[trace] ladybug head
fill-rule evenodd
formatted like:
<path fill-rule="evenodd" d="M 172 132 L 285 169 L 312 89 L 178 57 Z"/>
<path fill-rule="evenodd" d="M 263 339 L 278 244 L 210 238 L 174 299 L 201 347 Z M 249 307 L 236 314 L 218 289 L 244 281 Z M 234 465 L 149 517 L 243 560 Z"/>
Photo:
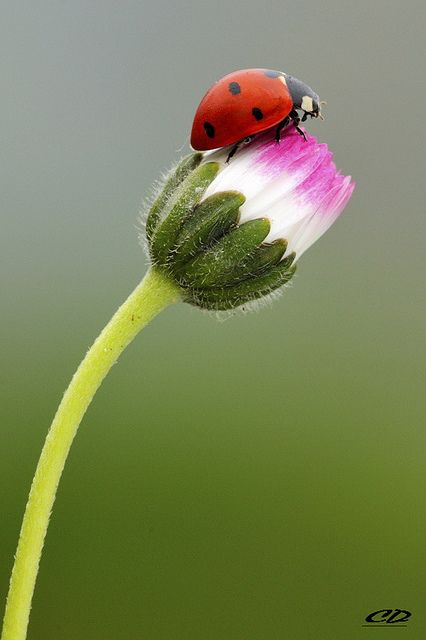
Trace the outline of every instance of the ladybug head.
<path fill-rule="evenodd" d="M 318 95 L 306 84 L 300 80 L 289 75 L 285 75 L 285 80 L 293 102 L 294 108 L 303 111 L 302 122 L 306 121 L 308 115 L 312 118 L 322 118 L 321 113 L 321 106 L 322 104 Z"/>

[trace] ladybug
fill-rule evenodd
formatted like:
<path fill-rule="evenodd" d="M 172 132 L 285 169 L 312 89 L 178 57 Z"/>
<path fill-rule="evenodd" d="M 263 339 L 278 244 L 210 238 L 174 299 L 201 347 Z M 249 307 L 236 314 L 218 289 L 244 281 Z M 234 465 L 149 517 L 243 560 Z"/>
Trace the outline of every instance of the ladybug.
<path fill-rule="evenodd" d="M 233 72 L 218 80 L 206 93 L 196 111 L 193 123 L 191 137 L 191 145 L 194 150 L 203 151 L 233 145 L 227 159 L 229 161 L 241 144 L 249 143 L 255 135 L 275 126 L 275 140 L 279 142 L 282 129 L 292 121 L 298 132 L 306 139 L 304 132 L 299 126 L 300 121 L 305 122 L 308 116 L 312 118 L 322 118 L 320 98 L 307 84 L 283 72 L 265 69 L 245 69 Z M 296 110 L 301 110 L 304 114 L 300 116 Z"/>

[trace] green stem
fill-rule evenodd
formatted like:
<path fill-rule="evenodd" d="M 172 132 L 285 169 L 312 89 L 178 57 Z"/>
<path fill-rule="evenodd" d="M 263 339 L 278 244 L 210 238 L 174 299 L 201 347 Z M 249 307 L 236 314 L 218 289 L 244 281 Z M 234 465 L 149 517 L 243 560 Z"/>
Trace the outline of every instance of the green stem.
<path fill-rule="evenodd" d="M 180 293 L 176 285 L 172 283 L 159 271 L 152 268 L 126 301 L 118 310 L 91 347 L 75 374 L 60 404 L 46 439 L 34 477 L 22 524 L 8 595 L 1 640 L 25 640 L 31 605 L 41 554 L 58 485 L 68 453 L 81 421 L 94 395 L 105 377 L 124 349 L 153 317 L 170 304 L 180 299 Z"/>

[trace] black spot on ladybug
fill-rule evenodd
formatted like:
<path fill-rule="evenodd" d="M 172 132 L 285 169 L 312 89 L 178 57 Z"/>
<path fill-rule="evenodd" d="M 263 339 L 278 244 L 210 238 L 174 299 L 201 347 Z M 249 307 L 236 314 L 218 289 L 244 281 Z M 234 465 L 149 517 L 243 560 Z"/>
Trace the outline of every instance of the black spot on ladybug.
<path fill-rule="evenodd" d="M 206 121 L 206 122 L 203 123 L 203 126 L 207 136 L 210 138 L 214 138 L 215 136 L 215 130 L 214 126 L 210 123 Z"/>
<path fill-rule="evenodd" d="M 241 88 L 238 82 L 231 82 L 228 87 L 231 94 L 234 95 L 241 93 Z"/>
<path fill-rule="evenodd" d="M 252 110 L 252 114 L 257 121 L 262 120 L 264 116 L 263 117 L 263 113 L 260 108 L 256 107 L 255 106 Z"/>
<path fill-rule="evenodd" d="M 272 70 L 266 70 L 264 73 L 267 77 L 274 78 L 284 75 L 283 73 L 278 71 Z"/>

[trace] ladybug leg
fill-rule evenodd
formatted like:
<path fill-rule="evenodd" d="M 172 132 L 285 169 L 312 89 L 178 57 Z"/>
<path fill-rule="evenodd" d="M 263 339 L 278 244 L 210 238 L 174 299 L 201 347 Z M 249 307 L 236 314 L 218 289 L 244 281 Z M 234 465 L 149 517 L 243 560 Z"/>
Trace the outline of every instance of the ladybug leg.
<path fill-rule="evenodd" d="M 232 147 L 227 157 L 226 161 L 227 165 L 231 159 L 235 154 L 239 147 L 241 143 L 239 142 Z"/>
<path fill-rule="evenodd" d="M 281 136 L 281 132 L 283 128 L 284 128 L 288 125 L 290 121 L 290 117 L 288 116 L 282 120 L 278 125 L 275 132 L 275 140 L 277 144 L 279 144 Z"/>
<path fill-rule="evenodd" d="M 307 141 L 306 135 L 304 131 L 297 125 L 299 124 L 294 123 L 294 125 L 298 133 L 303 137 L 305 142 Z"/>
<path fill-rule="evenodd" d="M 233 157 L 240 147 L 249 143 L 253 140 L 254 136 L 254 135 L 245 138 L 237 142 L 231 149 L 227 157 L 226 162 L 227 163 L 229 163 L 230 159 Z"/>
<path fill-rule="evenodd" d="M 299 115 L 298 115 L 297 111 L 293 110 L 292 110 L 289 115 L 289 116 L 293 122 L 294 125 L 299 134 L 303 137 L 306 142 L 307 140 L 306 136 L 303 130 L 299 127 L 300 119 Z"/>
<path fill-rule="evenodd" d="M 229 153 L 226 160 L 226 164 L 228 164 L 237 151 L 243 143 L 243 140 L 241 140 L 234 144 Z"/>

